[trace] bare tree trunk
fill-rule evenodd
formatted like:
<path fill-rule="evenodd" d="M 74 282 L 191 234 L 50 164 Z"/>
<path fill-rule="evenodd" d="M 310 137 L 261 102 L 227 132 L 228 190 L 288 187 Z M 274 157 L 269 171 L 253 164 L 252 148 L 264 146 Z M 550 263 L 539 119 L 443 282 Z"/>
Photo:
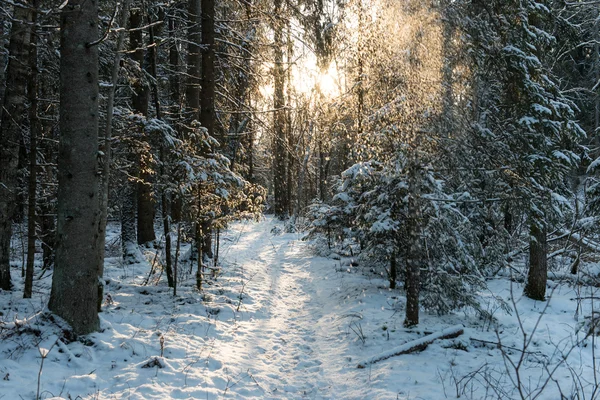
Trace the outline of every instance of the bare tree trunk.
<path fill-rule="evenodd" d="M 136 221 L 136 197 L 134 185 L 129 182 L 126 182 L 122 189 L 121 197 L 122 201 L 121 210 L 121 234 L 122 256 L 124 264 L 133 264 L 141 261 L 139 258 L 139 250 L 137 246 Z"/>
<path fill-rule="evenodd" d="M 164 185 L 161 189 L 161 210 L 163 226 L 163 234 L 165 238 L 165 268 L 169 287 L 174 287 L 173 271 L 172 266 L 172 248 L 170 216 L 170 197 Z M 160 104 L 159 93 L 157 83 L 157 58 L 155 37 L 154 30 L 150 16 L 148 20 L 150 39 L 150 58 L 151 74 L 154 79 L 151 84 L 153 95 L 155 110 L 157 119 L 162 120 L 163 118 Z M 162 181 L 167 182 L 165 167 L 167 162 L 167 158 L 163 142 L 160 144 L 159 156 L 161 161 L 159 173 Z"/>
<path fill-rule="evenodd" d="M 443 89 L 441 132 L 443 138 L 447 139 L 451 137 L 455 125 L 453 113 L 454 105 L 454 92 L 453 88 L 454 80 L 453 74 L 454 64 L 454 50 L 453 45 L 454 27 L 447 11 L 450 6 L 448 0 L 444 0 L 442 5 L 443 11 L 443 19 L 442 23 L 443 33 L 443 38 L 442 49 L 443 53 L 442 76 L 442 83 Z"/>
<path fill-rule="evenodd" d="M 7 52 L 0 52 L 0 122 L 2 117 L 4 101 L 6 78 L 6 65 L 8 60 L 8 56 Z M 0 13 L 0 48 L 8 48 L 5 42 L 8 37 L 8 33 L 4 26 L 6 26 L 5 22 L 8 17 L 5 13 Z"/>
<path fill-rule="evenodd" d="M 199 44 L 201 43 L 200 17 L 201 13 L 201 4 L 200 0 L 188 0 L 188 44 L 187 67 L 186 98 L 186 119 L 188 124 L 194 120 L 199 120 L 200 104 L 201 59 L 201 48 Z"/>
<path fill-rule="evenodd" d="M 203 247 L 201 238 L 204 236 L 202 231 L 201 224 L 198 223 L 196 226 L 197 231 L 196 234 L 196 244 L 198 256 L 197 262 L 196 281 L 196 287 L 200 292 L 202 288 L 203 268 L 203 256 L 202 249 Z"/>
<path fill-rule="evenodd" d="M 284 95 L 285 79 L 283 49 L 283 23 L 278 19 L 282 12 L 282 0 L 274 0 L 274 11 L 273 15 L 276 16 L 273 23 L 274 39 L 274 65 L 273 69 L 274 79 L 274 127 L 272 143 L 273 153 L 273 189 L 274 199 L 273 210 L 276 216 L 280 218 L 285 218 L 287 208 L 285 203 L 286 193 L 286 160 L 285 109 L 285 99 Z"/>
<path fill-rule="evenodd" d="M 299 216 L 302 205 L 301 201 L 304 190 L 306 175 L 308 171 L 308 164 L 310 160 L 311 154 L 310 145 L 306 145 L 305 155 L 299 173 L 296 194 L 296 198 L 294 214 L 294 219 L 297 220 Z M 308 128 L 312 131 L 312 126 Z M 308 142 L 310 143 L 310 136 Z"/>
<path fill-rule="evenodd" d="M 547 233 L 545 224 L 537 221 L 532 221 L 530 228 L 530 234 L 531 238 L 529 246 L 529 269 L 527 283 L 524 292 L 527 297 L 535 300 L 544 301 L 545 297 L 547 280 Z"/>
<path fill-rule="evenodd" d="M 108 212 L 109 188 L 112 158 L 112 149 L 111 145 L 112 135 L 112 123 L 113 117 L 116 87 L 118 83 L 119 73 L 126 31 L 124 30 L 127 24 L 130 0 L 124 0 L 122 6 L 121 17 L 119 25 L 123 30 L 119 31 L 111 75 L 111 86 L 108 93 L 106 124 L 103 145 L 103 150 L 104 156 L 100 192 L 100 212 L 99 235 L 100 258 L 98 275 L 99 281 L 98 311 L 101 311 L 101 306 L 103 299 L 104 286 L 102 282 L 104 271 L 104 263 L 106 231 Z"/>
<path fill-rule="evenodd" d="M 40 150 L 39 154 L 44 162 L 44 165 L 38 165 L 40 175 L 40 184 L 43 190 L 40 191 L 39 207 L 40 215 L 39 214 L 40 226 L 39 239 L 41 243 L 43 262 L 43 271 L 47 271 L 51 269 L 54 262 L 54 256 L 56 233 L 56 207 L 55 200 L 57 196 L 55 185 L 46 185 L 57 181 L 55 161 L 57 153 L 58 133 L 55 129 L 55 121 L 58 116 L 57 110 L 58 104 L 45 107 L 40 107 L 39 111 L 44 118 L 40 118 L 42 129 L 42 141 L 39 142 Z M 49 99 L 56 95 L 53 84 L 49 80 L 39 79 L 39 83 L 40 98 Z M 51 38 L 47 38 L 44 44 L 51 52 L 56 48 Z M 40 68 L 44 68 L 43 64 Z"/>
<path fill-rule="evenodd" d="M 594 7 L 595 11 L 594 24 L 594 43 L 593 62 L 594 82 L 600 82 L 600 17 L 600 10 L 598 7 Z M 600 132 L 598 131 L 600 127 L 600 94 L 596 91 L 594 99 L 594 140 L 597 146 L 600 145 Z"/>
<path fill-rule="evenodd" d="M 39 0 L 33 0 L 31 35 L 29 54 L 31 73 L 29 79 L 28 93 L 30 105 L 29 112 L 30 132 L 29 166 L 28 189 L 28 233 L 27 262 L 23 298 L 32 298 L 32 293 L 35 253 L 35 246 L 37 237 L 36 230 L 36 226 L 37 218 L 36 214 L 37 192 L 37 140 L 40 135 L 41 129 L 40 121 L 38 117 L 38 74 L 37 25 L 37 8 L 39 4 Z"/>
<path fill-rule="evenodd" d="M 11 290 L 10 261 L 10 246 L 12 234 L 12 224 L 16 210 L 18 183 L 17 175 L 20 146 L 24 129 L 19 122 L 24 121 L 27 92 L 29 57 L 28 53 L 31 33 L 31 11 L 29 7 L 23 7 L 15 6 L 14 15 L 9 46 L 9 61 L 6 74 L 7 87 L 4 96 L 4 108 L 0 125 L 0 189 L 0 289 Z"/>
<path fill-rule="evenodd" d="M 420 195 L 418 178 L 418 167 L 416 161 L 413 165 L 409 167 L 408 176 L 409 189 L 408 210 L 408 251 L 406 259 L 406 274 L 405 279 L 406 303 L 406 313 L 404 325 L 408 327 L 417 325 L 419 322 L 419 302 L 421 279 L 420 275 L 421 259 L 421 242 L 419 230 L 420 218 L 420 208 L 418 201 Z"/>
<path fill-rule="evenodd" d="M 99 210 L 100 205 L 98 167 L 98 99 L 99 95 L 98 76 L 98 46 L 94 43 L 98 38 L 98 6 L 96 0 L 71 0 L 61 10 L 60 115 L 60 132 L 58 182 L 58 218 L 56 258 L 49 309 L 68 322 L 76 334 L 87 334 L 100 328 L 97 310 L 98 298 L 99 242 L 98 238 Z"/>
<path fill-rule="evenodd" d="M 359 0 L 358 21 L 358 41 L 357 62 L 358 68 L 356 82 L 358 90 L 357 93 L 357 116 L 355 136 L 353 137 L 349 137 L 348 144 L 348 152 L 350 155 L 350 164 L 356 161 L 359 155 L 354 145 L 358 139 L 363 136 L 364 126 L 365 93 L 365 69 L 364 65 L 365 51 L 365 40 L 362 36 L 364 31 L 364 11 L 363 0 Z"/>
<path fill-rule="evenodd" d="M 181 116 L 180 91 L 179 58 L 179 51 L 177 43 L 173 38 L 178 27 L 177 18 L 171 17 L 169 20 L 169 35 L 172 36 L 173 42 L 169 48 L 169 66 L 171 70 L 176 72 L 170 75 L 169 80 L 170 97 L 173 104 L 171 111 L 171 118 L 178 122 Z M 183 202 L 179 194 L 176 191 L 171 197 L 171 217 L 172 221 L 179 223 L 181 219 Z"/>
<path fill-rule="evenodd" d="M 395 289 L 396 287 L 397 271 L 397 263 L 396 254 L 392 254 L 390 257 L 390 266 L 389 275 L 390 289 Z"/>
<path fill-rule="evenodd" d="M 215 124 L 215 55 L 215 0 L 201 0 L 201 13 L 202 17 L 201 22 L 203 54 L 202 52 L 201 99 L 200 124 L 206 128 L 209 136 L 216 137 Z M 210 258 L 213 258 L 212 243 L 212 219 L 204 222 L 202 227 L 203 235 L 203 247 L 202 252 Z"/>
<path fill-rule="evenodd" d="M 143 157 L 138 160 L 139 166 L 137 188 L 136 192 L 137 198 L 137 236 L 138 244 L 145 244 L 156 239 L 154 228 L 155 206 L 155 202 L 153 194 L 152 175 L 149 170 L 150 166 L 146 164 Z M 130 32 L 130 47 L 133 52 L 133 58 L 140 66 L 140 78 L 134 86 L 134 94 L 132 98 L 132 106 L 135 112 L 148 117 L 149 93 L 148 85 L 141 79 L 145 73 L 144 63 L 145 55 L 143 36 L 143 31 L 140 29 L 143 24 L 143 10 L 135 8 L 131 10 L 130 19 L 130 24 L 132 28 L 139 28 Z M 143 131 L 141 140 L 147 141 L 146 135 Z"/>
<path fill-rule="evenodd" d="M 123 186 L 120 198 L 121 200 L 121 235 L 122 259 L 124 264 L 133 264 L 141 261 L 137 237 L 137 222 L 136 217 L 138 196 L 136 192 L 137 184 L 133 181 L 127 178 Z M 133 86 L 132 104 L 134 112 L 143 114 L 147 112 L 147 97 L 145 87 L 137 81 Z M 133 53 L 132 58 L 139 63 L 143 63 L 144 54 L 142 49 L 143 43 L 142 31 L 135 30 L 130 32 L 130 42 L 129 49 Z M 131 9 L 128 17 L 131 30 L 137 28 L 141 25 L 142 21 L 140 10 Z M 137 160 L 136 156 L 130 153 L 127 157 L 129 162 L 133 165 L 137 165 Z M 131 171 L 131 175 L 137 175 L 137 171 Z"/>

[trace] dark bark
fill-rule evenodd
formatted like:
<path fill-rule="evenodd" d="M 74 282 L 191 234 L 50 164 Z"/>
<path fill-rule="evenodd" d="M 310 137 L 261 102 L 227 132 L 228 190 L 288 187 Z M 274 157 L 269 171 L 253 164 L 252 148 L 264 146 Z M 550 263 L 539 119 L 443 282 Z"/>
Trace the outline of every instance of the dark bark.
<path fill-rule="evenodd" d="M 196 226 L 197 231 L 196 234 L 196 240 L 197 260 L 196 283 L 196 287 L 199 291 L 202 289 L 203 273 L 203 254 L 202 250 L 203 246 L 203 243 L 201 239 L 203 235 L 201 224 L 197 223 Z"/>
<path fill-rule="evenodd" d="M 171 117 L 173 120 L 178 121 L 181 114 L 181 105 L 180 100 L 181 94 L 180 83 L 180 77 L 179 73 L 172 73 L 169 77 L 169 85 L 171 101 L 173 105 L 171 109 Z M 179 26 L 177 18 L 169 18 L 169 35 L 172 36 L 172 42 L 169 48 L 169 66 L 172 71 L 179 71 L 179 51 L 176 40 L 174 39 L 175 33 Z M 171 219 L 173 222 L 177 222 L 181 221 L 183 203 L 178 193 L 174 193 L 171 197 Z"/>
<path fill-rule="evenodd" d="M 454 59 L 454 26 L 451 17 L 448 13 L 449 5 L 447 0 L 444 0 L 442 6 L 443 11 L 442 26 L 443 30 L 442 33 L 443 37 L 442 50 L 443 54 L 442 75 L 442 84 L 443 88 L 441 132 L 443 138 L 447 139 L 451 137 L 454 129 L 454 89 L 453 91 L 454 79 L 453 72 L 455 64 Z"/>
<path fill-rule="evenodd" d="M 406 313 L 404 325 L 408 327 L 417 325 L 419 322 L 419 302 L 421 279 L 420 275 L 421 259 L 421 245 L 419 227 L 421 222 L 420 213 L 420 207 L 418 201 L 420 195 L 418 179 L 418 168 L 415 163 L 413 166 L 409 167 L 408 176 L 409 191 L 407 227 L 408 237 L 408 250 L 406 260 L 405 291 L 406 291 Z"/>
<path fill-rule="evenodd" d="M 396 255 L 392 254 L 390 258 L 390 266 L 389 275 L 390 289 L 395 289 L 396 287 L 397 271 L 397 264 Z"/>
<path fill-rule="evenodd" d="M 155 206 L 155 202 L 153 192 L 152 175 L 150 169 L 152 167 L 145 162 L 146 157 L 141 157 L 138 161 L 139 171 L 138 169 L 137 196 L 137 236 L 138 244 L 145 244 L 156 239 L 154 228 Z M 145 76 L 145 54 L 143 38 L 143 30 L 138 29 L 130 31 L 130 46 L 133 53 L 132 57 L 140 67 L 139 75 L 134 85 L 134 93 L 132 97 L 132 107 L 134 112 L 146 117 L 148 116 L 149 94 L 149 90 Z M 143 13 L 141 9 L 132 9 L 130 15 L 130 24 L 132 29 L 139 28 L 143 25 Z M 149 141 L 144 132 L 142 132 L 141 141 Z"/>
<path fill-rule="evenodd" d="M 161 190 L 161 207 L 163 230 L 163 234 L 165 238 L 165 268 L 169 287 L 174 287 L 172 263 L 172 243 L 171 239 L 170 210 L 170 197 L 164 184 Z M 157 119 L 162 120 L 163 118 L 160 104 L 159 93 L 157 83 L 157 59 L 155 38 L 151 20 L 148 18 L 149 31 L 150 35 L 150 60 L 151 74 L 153 79 L 151 84 L 156 114 Z M 166 152 L 163 144 L 161 142 L 160 149 L 160 177 L 166 185 L 167 179 L 165 169 L 165 165 L 168 161 Z"/>
<path fill-rule="evenodd" d="M 139 250 L 137 247 L 137 222 L 136 218 L 137 206 L 137 190 L 138 184 L 134 181 L 128 178 L 123 186 L 121 196 L 121 234 L 122 258 L 124 264 L 133 264 L 141 261 L 139 258 Z M 132 107 L 134 112 L 146 115 L 147 111 L 147 91 L 144 85 L 141 84 L 141 80 L 137 79 L 133 84 Z M 140 71 L 143 64 L 144 57 L 143 42 L 143 35 L 141 30 L 132 30 L 129 37 L 129 49 L 132 55 L 132 59 L 140 65 Z M 140 9 L 130 9 L 129 22 L 131 29 L 138 28 L 142 23 L 142 17 Z M 129 162 L 133 165 L 138 165 L 137 157 L 131 151 L 127 157 Z M 132 170 L 131 175 L 137 175 L 138 171 Z"/>
<path fill-rule="evenodd" d="M 132 264 L 140 261 L 138 256 L 139 252 L 137 246 L 136 221 L 136 200 L 135 187 L 132 182 L 127 181 L 123 186 L 123 189 L 121 195 L 122 202 L 121 209 L 121 239 L 123 259 L 124 264 Z"/>
<path fill-rule="evenodd" d="M 38 75 L 37 25 L 37 8 L 39 4 L 39 0 L 33 0 L 31 36 L 29 55 L 31 73 L 29 79 L 28 93 L 29 99 L 30 138 L 29 159 L 28 198 L 28 213 L 27 211 L 28 231 L 27 262 L 24 286 L 23 298 L 31 298 L 32 294 L 36 238 L 37 240 L 36 227 L 37 217 L 36 213 L 37 193 L 37 140 L 41 132 L 41 125 L 38 116 Z"/>
<path fill-rule="evenodd" d="M 50 215 L 49 213 L 55 211 L 47 205 L 42 205 L 41 208 L 42 213 L 40 238 L 42 250 L 43 264 L 43 270 L 47 270 L 51 269 L 54 261 L 55 237 L 55 233 L 56 225 L 54 215 Z"/>
<path fill-rule="evenodd" d="M 216 137 L 215 122 L 216 117 L 215 112 L 215 51 L 215 0 L 201 0 L 201 17 L 202 43 L 203 51 L 202 55 L 201 96 L 200 124 L 206 129 L 209 136 Z M 212 259 L 212 220 L 208 220 L 202 223 L 203 239 L 203 253 Z M 216 149 L 211 150 L 216 152 Z"/>
<path fill-rule="evenodd" d="M 231 165 L 231 170 L 237 172 L 241 172 L 247 180 L 251 180 L 252 174 L 252 150 L 253 134 L 250 128 L 251 121 L 251 117 L 250 113 L 235 112 L 231 114 L 229 124 L 229 141 Z M 252 59 L 246 55 L 253 54 L 257 28 L 257 22 L 254 18 L 253 5 L 253 0 L 248 0 L 245 5 L 246 9 L 246 18 L 250 22 L 243 40 L 241 44 L 240 56 L 244 58 L 244 65 L 234 77 L 235 81 L 235 87 L 236 99 L 239 103 L 238 109 L 244 111 L 250 109 L 249 99 L 252 82 L 252 77 L 251 72 L 253 69 Z M 244 164 L 247 169 L 241 168 L 237 168 L 237 164 Z M 244 149 L 245 156 L 240 155 L 240 149 Z"/>
<path fill-rule="evenodd" d="M 6 71 L 6 65 L 8 60 L 8 56 L 7 52 L 0 51 L 0 105 L 4 105 L 4 101 L 6 77 L 5 73 Z M 5 43 L 8 36 L 6 20 L 8 16 L 4 13 L 0 13 L 0 49 L 9 47 Z M 0 120 L 1 122 L 3 107 L 0 107 Z"/>
<path fill-rule="evenodd" d="M 98 39 L 98 5 L 96 0 L 71 0 L 62 9 L 60 18 L 61 48 L 60 75 L 60 132 L 58 178 L 58 215 L 56 259 L 49 305 L 49 309 L 69 323 L 76 334 L 85 334 L 95 331 L 100 327 L 97 309 L 98 299 L 99 242 L 98 227 L 100 215 L 98 160 L 98 98 L 99 94 L 98 77 L 98 46 L 91 44 Z"/>
<path fill-rule="evenodd" d="M 189 123 L 194 120 L 199 120 L 200 98 L 201 62 L 201 48 L 199 44 L 201 43 L 200 17 L 201 13 L 201 4 L 200 0 L 188 0 L 188 44 L 187 67 L 186 98 L 186 118 Z"/>
<path fill-rule="evenodd" d="M 131 31 L 130 32 L 130 50 L 132 53 L 132 58 L 139 66 L 138 73 L 133 83 L 132 108 L 134 112 L 146 116 L 148 115 L 149 92 L 145 77 L 144 66 L 145 52 L 143 38 L 143 30 L 141 28 L 143 24 L 143 14 L 142 10 L 138 8 L 131 9 L 129 18 Z"/>
<path fill-rule="evenodd" d="M 277 18 L 282 14 L 282 0 L 274 0 L 274 16 L 276 16 L 273 26 L 274 36 L 274 64 L 273 68 L 274 82 L 274 93 L 273 97 L 274 105 L 274 113 L 272 147 L 273 155 L 273 198 L 274 202 L 273 206 L 273 210 L 276 216 L 280 218 L 285 218 L 287 209 L 286 200 L 286 181 L 287 177 L 286 168 L 286 146 L 285 123 L 286 118 L 284 90 L 285 86 L 285 75 L 283 51 L 283 24 Z"/>
<path fill-rule="evenodd" d="M 100 253 L 98 277 L 99 281 L 98 311 L 101 311 L 101 306 L 104 296 L 104 287 L 103 283 L 106 231 L 108 212 L 109 188 L 112 159 L 112 148 L 111 144 L 112 136 L 112 125 L 115 97 L 115 93 L 118 80 L 123 47 L 124 47 L 125 31 L 121 30 L 118 35 L 115 56 L 111 73 L 111 87 L 109 90 L 107 104 L 107 114 L 105 131 L 103 143 L 103 150 L 104 156 L 100 192 L 100 218 L 99 227 Z M 127 23 L 129 11 L 129 0 L 124 0 L 122 6 L 120 22 L 120 27 L 125 28 Z"/>
<path fill-rule="evenodd" d="M 181 223 L 178 223 L 177 228 L 177 239 L 176 243 L 175 256 L 173 270 L 174 275 L 173 288 L 173 296 L 177 296 L 178 273 L 178 267 L 181 245 Z"/>
<path fill-rule="evenodd" d="M 203 46 L 202 59 L 201 92 L 201 101 L 200 122 L 203 127 L 207 129 L 209 135 L 215 137 L 215 62 L 215 0 L 201 0 L 201 12 L 202 48 Z"/>
<path fill-rule="evenodd" d="M 10 261 L 10 246 L 12 234 L 12 223 L 15 216 L 17 200 L 19 151 L 24 129 L 20 122 L 24 121 L 27 92 L 29 57 L 29 48 L 31 29 L 31 12 L 29 8 L 15 6 L 14 15 L 8 51 L 9 59 L 6 75 L 7 86 L 5 91 L 2 118 L 0 124 L 0 182 L 3 182 L 0 186 L 0 289 L 11 290 Z"/>
<path fill-rule="evenodd" d="M 545 300 L 547 278 L 547 233 L 545 225 L 535 222 L 531 222 L 530 233 L 531 238 L 529 246 L 529 269 L 527 281 L 524 291 L 525 295 L 532 299 L 541 301 Z"/>

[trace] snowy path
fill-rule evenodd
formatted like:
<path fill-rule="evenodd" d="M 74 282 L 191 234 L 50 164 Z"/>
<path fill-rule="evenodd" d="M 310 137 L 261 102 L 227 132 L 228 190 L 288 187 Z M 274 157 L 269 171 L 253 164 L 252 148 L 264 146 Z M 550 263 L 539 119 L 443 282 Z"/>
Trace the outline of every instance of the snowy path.
<path fill-rule="evenodd" d="M 219 345 L 219 353 L 225 365 L 238 370 L 248 372 L 269 397 L 278 398 L 302 397 L 315 398 L 331 398 L 331 383 L 326 372 L 331 361 L 331 339 L 321 330 L 324 306 L 316 281 L 324 278 L 318 269 L 323 264 L 312 266 L 312 256 L 302 241 L 290 240 L 290 235 L 273 236 L 264 224 L 246 225 L 247 231 L 242 233 L 241 237 L 225 251 L 227 258 L 240 266 L 247 279 L 244 290 L 248 297 L 253 299 L 256 304 L 245 306 L 243 300 L 239 311 L 246 309 L 252 313 L 252 318 L 240 321 L 231 333 L 231 340 Z"/>

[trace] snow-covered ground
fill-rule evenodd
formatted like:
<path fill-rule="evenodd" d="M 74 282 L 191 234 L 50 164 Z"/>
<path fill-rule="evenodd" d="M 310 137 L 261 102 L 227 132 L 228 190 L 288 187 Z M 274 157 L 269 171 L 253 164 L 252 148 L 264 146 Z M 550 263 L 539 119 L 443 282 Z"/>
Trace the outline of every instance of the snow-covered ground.
<path fill-rule="evenodd" d="M 35 283 L 35 298 L 23 301 L 18 267 L 12 272 L 16 282 L 14 293 L 0 293 L 0 399 L 35 399 L 39 384 L 40 398 L 93 399 L 422 399 L 468 398 L 532 398 L 543 388 L 540 399 L 570 398 L 576 389 L 588 399 L 598 396 L 594 370 L 595 337 L 584 338 L 589 315 L 598 289 L 564 284 L 557 285 L 548 304 L 522 298 L 522 285 L 503 278 L 489 282 L 490 291 L 481 294 L 483 307 L 492 318 L 483 318 L 468 309 L 445 317 L 424 313 L 418 329 L 403 329 L 404 299 L 401 290 L 388 290 L 386 280 L 360 266 L 351 266 L 347 259 L 337 260 L 315 256 L 300 234 L 281 233 L 281 226 L 270 218 L 258 223 L 237 223 L 222 237 L 222 269 L 201 294 L 194 289 L 192 274 L 183 281 L 176 298 L 166 286 L 165 278 L 152 277 L 149 285 L 142 285 L 148 274 L 148 263 L 122 267 L 116 257 L 106 259 L 107 301 L 101 314 L 102 331 L 74 341 L 62 331 L 59 323 L 43 312 L 50 285 L 50 275 Z M 379 354 L 389 355 L 406 343 L 459 324 L 465 325 L 464 334 L 454 339 L 437 340 L 423 351 L 395 356 L 359 369 L 358 364 Z M 493 299 L 496 295 L 520 311 L 509 313 Z M 109 231 L 109 244 L 118 231 Z"/>

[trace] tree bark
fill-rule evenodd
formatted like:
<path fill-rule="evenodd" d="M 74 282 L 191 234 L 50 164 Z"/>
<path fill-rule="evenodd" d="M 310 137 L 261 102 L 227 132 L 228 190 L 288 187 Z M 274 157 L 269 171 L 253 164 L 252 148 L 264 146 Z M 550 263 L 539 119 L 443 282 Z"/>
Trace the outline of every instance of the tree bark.
<path fill-rule="evenodd" d="M 531 223 L 530 229 L 529 262 L 529 269 L 527 283 L 524 292 L 527 297 L 535 300 L 544 301 L 545 299 L 547 279 L 547 233 L 545 224 L 541 224 L 535 221 Z"/>
<path fill-rule="evenodd" d="M 216 137 L 215 122 L 215 53 L 215 0 L 201 0 L 201 17 L 202 43 L 203 51 L 202 55 L 201 96 L 200 124 L 206 129 L 209 136 Z M 209 258 L 213 258 L 212 243 L 212 227 L 213 219 L 203 222 L 202 230 L 204 235 L 203 240 L 203 254 L 206 254 Z M 216 149 L 211 150 L 216 151 Z"/>
<path fill-rule="evenodd" d="M 122 259 L 124 264 L 132 264 L 140 262 L 137 235 L 137 221 L 136 217 L 137 207 L 137 191 L 138 183 L 126 177 L 126 181 L 123 186 L 121 196 L 121 235 Z M 140 65 L 141 70 L 144 58 L 143 41 L 143 35 L 141 30 L 133 30 L 141 26 L 142 22 L 142 17 L 139 9 L 129 9 L 129 24 L 132 31 L 129 33 L 129 49 L 132 55 L 132 59 Z M 147 113 L 147 106 L 148 102 L 147 91 L 139 79 L 133 84 L 132 107 L 134 112 L 145 116 Z M 133 166 L 138 164 L 137 156 L 130 152 L 127 157 L 128 160 Z M 134 176 L 139 173 L 134 166 L 130 174 Z"/>
<path fill-rule="evenodd" d="M 200 0 L 188 0 L 188 44 L 187 67 L 186 98 L 186 119 L 188 124 L 194 120 L 199 120 L 200 98 L 201 62 L 201 49 L 199 44 L 201 43 L 200 17 L 201 13 L 201 4 Z"/>
<path fill-rule="evenodd" d="M 32 292 L 35 256 L 35 248 L 37 236 L 36 231 L 36 226 L 37 218 L 36 213 L 37 191 L 37 140 L 41 132 L 41 128 L 40 121 L 38 117 L 38 61 L 37 38 L 37 8 L 39 4 L 39 0 L 33 0 L 31 35 L 29 54 L 31 73 L 29 79 L 28 93 L 29 99 L 30 138 L 29 159 L 28 198 L 28 213 L 27 211 L 28 231 L 27 260 L 23 298 L 32 298 Z"/>
<path fill-rule="evenodd" d="M 153 193 L 152 176 L 150 172 L 150 166 L 144 161 L 146 157 L 142 157 L 137 161 L 139 166 L 137 188 L 137 236 L 138 244 L 143 245 L 156 239 L 154 228 L 155 208 L 155 202 Z M 131 28 L 138 28 L 130 32 L 130 46 L 133 53 L 133 58 L 138 64 L 140 68 L 140 75 L 134 86 L 134 94 L 132 98 L 132 107 L 135 112 L 145 117 L 148 117 L 149 94 L 149 90 L 148 86 L 145 82 L 145 65 L 144 67 L 145 55 L 142 26 L 143 24 L 143 11 L 140 9 L 131 9 L 130 22 Z M 144 132 L 142 130 L 141 140 L 147 142 L 148 140 Z"/>
<path fill-rule="evenodd" d="M 280 218 L 285 218 L 287 209 L 286 202 L 286 182 L 287 176 L 286 169 L 286 165 L 285 104 L 284 90 L 285 84 L 285 75 L 283 51 L 283 23 L 278 19 L 282 12 L 282 0 L 274 0 L 274 15 L 275 17 L 273 25 L 274 37 L 274 65 L 273 69 L 274 81 L 274 110 L 273 133 L 272 145 L 273 157 L 273 200 L 274 198 L 273 210 L 276 216 Z"/>
<path fill-rule="evenodd" d="M 99 227 L 100 255 L 98 276 L 99 280 L 98 311 L 101 311 L 101 306 L 104 295 L 104 288 L 103 281 L 106 231 L 108 212 L 109 188 L 112 159 L 112 148 L 111 144 L 112 136 L 112 123 L 113 117 L 116 87 L 118 83 L 119 73 L 125 36 L 125 31 L 121 30 L 118 35 L 114 60 L 111 75 L 111 86 L 109 90 L 107 104 L 107 112 L 103 151 L 104 155 L 100 193 L 100 218 Z M 129 11 L 129 0 L 124 0 L 122 5 L 121 16 L 119 24 L 120 28 L 125 28 L 127 23 Z"/>
<path fill-rule="evenodd" d="M 390 268 L 389 275 L 390 289 L 395 289 L 396 287 L 397 271 L 397 265 L 396 254 L 392 254 L 390 257 Z"/>
<path fill-rule="evenodd" d="M 10 246 L 12 234 L 12 223 L 15 215 L 17 200 L 19 151 L 24 129 L 20 122 L 25 120 L 25 108 L 27 101 L 27 92 L 29 57 L 28 53 L 31 33 L 31 12 L 30 8 L 15 6 L 14 15 L 8 51 L 9 59 L 6 75 L 7 86 L 4 95 L 4 107 L 0 124 L 0 187 L 0 289 L 11 290 L 10 261 Z"/>
<path fill-rule="evenodd" d="M 408 170 L 409 195 L 408 204 L 408 253 L 406 259 L 406 274 L 405 279 L 406 303 L 406 313 L 404 325 L 408 327 L 417 325 L 419 322 L 419 302 L 421 279 L 420 275 L 421 259 L 421 240 L 419 232 L 420 216 L 420 208 L 418 201 L 420 195 L 418 179 L 418 167 L 416 161 Z"/>
<path fill-rule="evenodd" d="M 60 111 L 60 131 L 58 181 L 58 217 L 56 258 L 49 309 L 69 323 L 76 334 L 85 334 L 95 331 L 100 327 L 97 309 L 98 300 L 99 242 L 98 227 L 100 215 L 98 156 L 98 98 L 99 94 L 98 77 L 98 46 L 92 43 L 98 39 L 98 0 L 71 0 L 61 10 Z"/>
<path fill-rule="evenodd" d="M 168 284 L 169 287 L 174 287 L 172 264 L 172 252 L 171 229 L 169 211 L 170 213 L 170 196 L 164 184 L 161 190 L 161 217 L 163 224 L 163 232 L 165 239 L 165 266 Z M 158 76 L 157 69 L 157 55 L 156 50 L 157 44 L 155 41 L 154 30 L 150 16 L 148 20 L 150 39 L 150 58 L 151 74 L 153 78 L 151 85 L 157 119 L 162 120 L 163 118 L 160 103 L 158 85 L 156 84 Z M 162 181 L 166 183 L 167 179 L 166 175 L 165 164 L 168 162 L 164 144 L 161 143 L 159 152 L 160 162 L 159 172 Z"/>
<path fill-rule="evenodd" d="M 121 196 L 122 201 L 121 210 L 121 236 L 122 254 L 123 264 L 133 264 L 141 261 L 139 258 L 139 250 L 137 246 L 136 221 L 136 201 L 135 186 L 130 182 L 126 182 L 123 186 Z"/>

